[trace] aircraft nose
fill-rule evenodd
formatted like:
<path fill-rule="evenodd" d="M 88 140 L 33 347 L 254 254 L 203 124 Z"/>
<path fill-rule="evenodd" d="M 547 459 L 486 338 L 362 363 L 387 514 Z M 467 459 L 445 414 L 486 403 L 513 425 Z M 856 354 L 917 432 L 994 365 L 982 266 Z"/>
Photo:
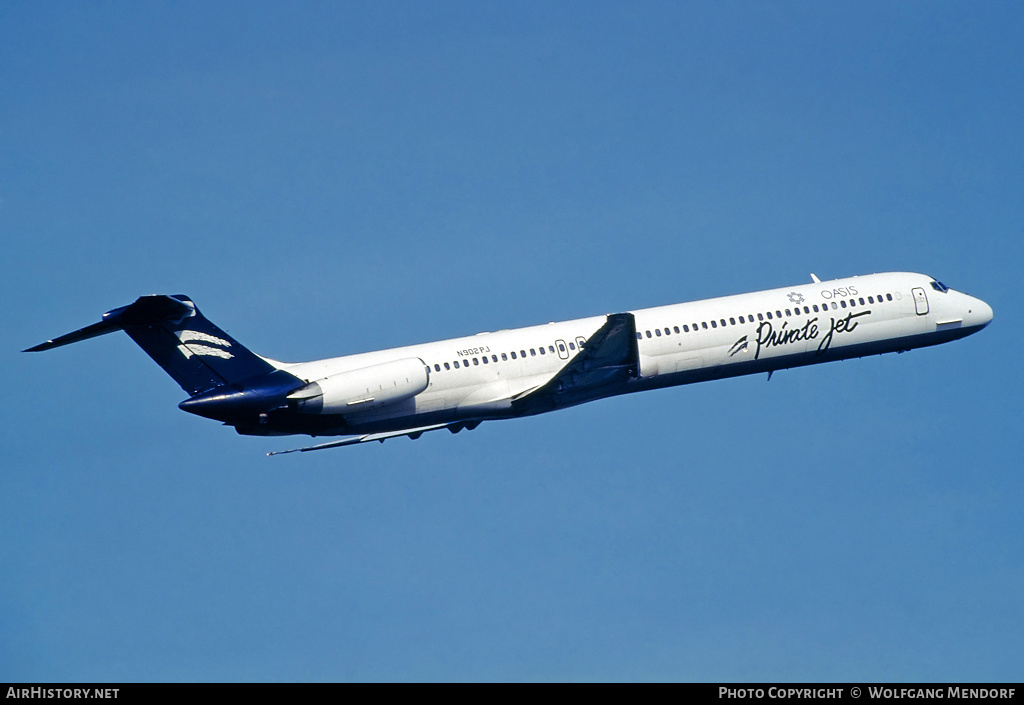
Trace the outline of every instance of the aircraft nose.
<path fill-rule="evenodd" d="M 993 311 L 990 305 L 983 301 L 973 297 L 969 297 L 967 314 L 965 322 L 969 325 L 983 327 L 987 326 L 993 320 Z"/>

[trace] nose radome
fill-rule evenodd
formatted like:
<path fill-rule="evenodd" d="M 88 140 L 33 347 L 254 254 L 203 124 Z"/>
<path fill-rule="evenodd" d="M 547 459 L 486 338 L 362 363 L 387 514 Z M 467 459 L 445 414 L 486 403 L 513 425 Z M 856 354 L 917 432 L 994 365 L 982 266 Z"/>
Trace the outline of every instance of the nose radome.
<path fill-rule="evenodd" d="M 970 325 L 983 326 L 987 326 L 993 318 L 993 311 L 990 305 L 980 299 L 969 297 L 968 310 L 966 323 Z"/>
<path fill-rule="evenodd" d="M 985 324 L 986 325 L 992 321 L 994 315 L 993 310 L 990 305 L 984 302 L 979 300 L 982 307 L 981 314 Z"/>

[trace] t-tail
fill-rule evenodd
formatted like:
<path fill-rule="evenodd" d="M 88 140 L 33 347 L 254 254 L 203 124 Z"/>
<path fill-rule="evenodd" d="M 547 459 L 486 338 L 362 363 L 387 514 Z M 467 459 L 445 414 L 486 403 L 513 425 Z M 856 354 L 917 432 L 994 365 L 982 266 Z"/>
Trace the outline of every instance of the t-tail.
<path fill-rule="evenodd" d="M 193 302 L 185 295 L 153 295 L 141 297 L 132 304 L 105 313 L 99 322 L 30 348 L 23 352 L 44 351 L 122 329 L 189 394 L 190 398 L 179 405 L 183 410 L 234 425 L 258 422 L 260 416 L 284 404 L 287 393 L 305 385 L 303 381 L 275 366 L 246 348 L 203 316 Z"/>

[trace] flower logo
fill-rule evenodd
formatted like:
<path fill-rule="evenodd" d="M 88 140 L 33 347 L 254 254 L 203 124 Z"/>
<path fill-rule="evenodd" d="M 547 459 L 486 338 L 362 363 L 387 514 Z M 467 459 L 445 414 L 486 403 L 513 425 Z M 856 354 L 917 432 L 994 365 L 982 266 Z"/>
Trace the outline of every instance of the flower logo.
<path fill-rule="evenodd" d="M 787 295 L 790 302 L 794 304 L 800 304 L 804 302 L 804 298 L 802 294 L 796 292 L 792 292 Z"/>

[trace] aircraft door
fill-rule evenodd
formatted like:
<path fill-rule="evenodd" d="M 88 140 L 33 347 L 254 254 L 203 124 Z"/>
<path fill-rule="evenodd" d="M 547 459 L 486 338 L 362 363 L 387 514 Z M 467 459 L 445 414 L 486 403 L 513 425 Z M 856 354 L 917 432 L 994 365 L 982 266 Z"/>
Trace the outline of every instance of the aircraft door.
<path fill-rule="evenodd" d="M 568 347 L 564 340 L 556 340 L 555 345 L 559 358 L 564 359 L 569 359 L 569 352 Z"/>
<path fill-rule="evenodd" d="M 929 311 L 929 307 L 927 297 L 923 288 L 916 287 L 912 289 L 917 315 L 926 315 Z"/>

